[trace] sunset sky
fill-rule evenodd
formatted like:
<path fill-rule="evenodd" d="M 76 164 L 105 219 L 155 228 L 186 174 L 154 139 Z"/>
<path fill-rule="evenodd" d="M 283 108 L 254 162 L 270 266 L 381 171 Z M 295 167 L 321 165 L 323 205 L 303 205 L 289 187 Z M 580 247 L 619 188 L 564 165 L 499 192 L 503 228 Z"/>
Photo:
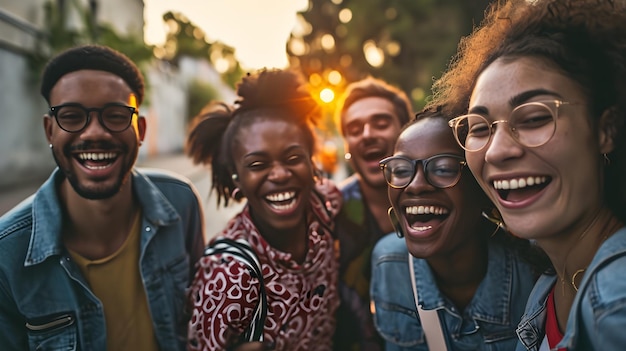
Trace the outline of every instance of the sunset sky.
<path fill-rule="evenodd" d="M 164 42 L 165 36 L 165 26 L 161 16 L 168 11 L 179 12 L 186 16 L 190 21 L 201 28 L 209 41 L 219 40 L 235 48 L 237 57 L 245 69 L 256 69 L 266 67 L 284 68 L 287 64 L 287 59 L 285 51 L 285 44 L 288 37 L 295 24 L 297 11 L 305 10 L 309 0 L 144 0 L 145 39 L 148 44 L 160 44 Z"/>

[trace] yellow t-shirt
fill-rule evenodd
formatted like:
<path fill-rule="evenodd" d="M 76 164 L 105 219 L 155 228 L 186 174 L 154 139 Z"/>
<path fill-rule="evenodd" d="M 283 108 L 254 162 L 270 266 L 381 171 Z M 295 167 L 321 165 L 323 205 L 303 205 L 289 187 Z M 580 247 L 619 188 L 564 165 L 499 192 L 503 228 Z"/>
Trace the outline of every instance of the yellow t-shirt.
<path fill-rule="evenodd" d="M 107 350 L 123 350 L 158 350 L 158 346 L 156 341 L 150 312 L 139 268 L 140 242 L 140 212 L 134 220 L 131 231 L 120 249 L 111 255 L 102 259 L 90 260 L 70 250 L 70 254 L 80 269 L 90 286 L 92 291 L 102 302 L 106 322 L 107 334 Z"/>

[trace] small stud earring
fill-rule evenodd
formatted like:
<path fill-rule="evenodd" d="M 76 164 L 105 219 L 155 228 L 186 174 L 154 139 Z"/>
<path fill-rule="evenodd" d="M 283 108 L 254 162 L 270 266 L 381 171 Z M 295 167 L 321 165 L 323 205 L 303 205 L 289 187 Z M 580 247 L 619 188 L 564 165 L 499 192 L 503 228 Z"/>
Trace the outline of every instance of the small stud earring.
<path fill-rule="evenodd" d="M 232 180 L 237 180 L 238 179 L 238 175 L 236 174 L 232 174 L 231 177 Z"/>
<path fill-rule="evenodd" d="M 51 144 L 49 144 L 49 148 L 52 149 L 53 147 L 53 145 Z"/>
<path fill-rule="evenodd" d="M 344 154 L 344 159 L 346 160 L 350 160 L 351 158 L 352 157 L 350 152 L 348 152 Z"/>

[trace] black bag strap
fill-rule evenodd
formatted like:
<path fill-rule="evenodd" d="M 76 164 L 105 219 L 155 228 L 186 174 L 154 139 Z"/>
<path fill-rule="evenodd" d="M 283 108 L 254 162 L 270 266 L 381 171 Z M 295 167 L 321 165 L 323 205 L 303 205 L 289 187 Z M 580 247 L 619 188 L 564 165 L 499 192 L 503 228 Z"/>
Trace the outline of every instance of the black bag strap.
<path fill-rule="evenodd" d="M 250 342 L 255 341 L 263 341 L 263 331 L 265 322 L 267 315 L 267 298 L 264 284 L 262 271 L 260 262 L 258 257 L 249 244 L 244 239 L 235 240 L 224 238 L 218 238 L 212 242 L 209 246 L 205 248 L 204 256 L 219 254 L 231 256 L 247 266 L 250 272 L 251 276 L 257 278 L 260 284 L 259 294 L 260 298 L 256 306 L 253 319 L 243 335 L 244 341 Z"/>

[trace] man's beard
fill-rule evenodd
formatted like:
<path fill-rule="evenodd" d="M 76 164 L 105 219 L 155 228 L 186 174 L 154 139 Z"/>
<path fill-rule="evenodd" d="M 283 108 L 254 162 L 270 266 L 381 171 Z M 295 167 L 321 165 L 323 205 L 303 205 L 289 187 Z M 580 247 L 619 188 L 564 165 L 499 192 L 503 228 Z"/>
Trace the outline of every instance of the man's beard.
<path fill-rule="evenodd" d="M 99 200 L 111 198 L 119 192 L 123 184 L 127 182 L 130 176 L 130 171 L 134 162 L 129 165 L 124 164 L 122 170 L 114 184 L 105 188 L 99 188 L 95 189 L 83 187 L 75 174 L 69 167 L 65 169 L 53 149 L 53 156 L 57 165 L 63 173 L 76 193 L 83 198 L 91 200 Z M 63 149 L 63 157 L 71 162 L 72 156 L 71 157 L 70 146 Z M 127 155 L 128 148 L 125 146 L 123 154 Z M 134 159 L 136 159 L 138 151 L 136 150 Z"/>

